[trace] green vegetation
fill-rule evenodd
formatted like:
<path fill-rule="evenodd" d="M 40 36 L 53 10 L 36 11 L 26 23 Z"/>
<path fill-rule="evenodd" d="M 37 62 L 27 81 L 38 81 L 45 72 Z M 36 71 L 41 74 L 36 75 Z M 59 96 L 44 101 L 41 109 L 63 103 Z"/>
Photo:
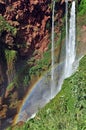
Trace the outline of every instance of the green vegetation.
<path fill-rule="evenodd" d="M 7 90 L 10 90 L 14 87 L 14 83 L 12 82 L 7 86 Z"/>
<path fill-rule="evenodd" d="M 81 0 L 80 4 L 78 10 L 79 8 L 78 12 L 79 10 L 79 15 L 84 15 L 86 12 L 86 0 Z"/>
<path fill-rule="evenodd" d="M 17 29 L 9 24 L 1 15 L 0 18 L 0 33 L 2 33 L 4 31 L 10 32 L 13 36 L 15 36 L 17 32 Z"/>
<path fill-rule="evenodd" d="M 29 73 L 29 67 L 30 66 L 26 65 L 21 69 L 20 67 L 20 69 L 17 73 L 14 79 L 15 86 L 18 88 L 20 87 L 25 88 L 23 87 L 28 87 L 28 86 L 30 82 L 30 78 L 31 80 Z"/>
<path fill-rule="evenodd" d="M 30 75 L 31 75 L 38 74 L 36 75 L 43 73 L 43 71 L 47 71 L 45 70 L 49 69 L 49 66 L 51 62 L 51 54 L 50 50 L 46 52 L 45 52 L 43 56 L 43 58 L 38 61 L 36 61 L 36 65 L 30 68 Z M 28 63 L 29 63 L 29 62 L 28 61 Z"/>
<path fill-rule="evenodd" d="M 40 110 L 34 119 L 32 119 L 26 123 L 21 127 L 20 127 L 17 125 L 9 129 L 12 130 L 47 130 L 85 130 L 86 128 L 86 56 L 80 61 L 80 65 L 76 73 L 69 78 L 65 80 L 63 84 L 62 89 L 56 97 L 42 109 Z"/>
<path fill-rule="evenodd" d="M 15 61 L 17 57 L 15 56 L 17 56 L 17 52 L 13 50 L 5 49 L 5 56 L 7 63 L 10 63 L 8 64 L 15 62 Z"/>
<path fill-rule="evenodd" d="M 45 52 L 42 59 L 35 61 L 34 62 L 34 58 L 31 58 L 31 59 L 27 61 L 26 59 L 25 64 L 21 69 L 20 67 L 20 69 L 16 75 L 16 76 L 13 82 L 16 82 L 17 87 L 23 86 L 21 87 L 27 87 L 30 83 L 31 79 L 32 81 L 33 76 L 40 77 L 38 76 L 44 75 L 42 74 L 46 72 L 45 71 L 49 69 L 51 60 L 51 56 L 50 58 L 51 54 L 50 53 L 52 52 L 48 51 L 46 52 Z"/>
<path fill-rule="evenodd" d="M 11 77 L 13 74 L 15 70 L 15 63 L 17 56 L 17 52 L 13 50 L 11 50 L 5 49 L 5 55 L 7 66 L 7 71 L 8 77 Z M 14 81 L 12 81 L 7 87 L 8 91 L 9 90 L 14 87 Z"/>

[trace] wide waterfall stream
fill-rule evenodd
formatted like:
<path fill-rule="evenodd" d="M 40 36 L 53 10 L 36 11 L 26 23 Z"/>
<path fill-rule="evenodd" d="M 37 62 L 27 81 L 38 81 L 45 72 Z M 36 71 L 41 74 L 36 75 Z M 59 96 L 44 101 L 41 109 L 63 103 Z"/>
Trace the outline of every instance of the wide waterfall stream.
<path fill-rule="evenodd" d="M 65 72 L 65 78 L 70 76 L 72 74 L 73 70 L 73 64 L 75 60 L 76 54 L 75 48 L 75 44 L 76 36 L 75 38 L 76 33 L 75 35 L 76 31 L 75 33 L 76 29 L 75 24 L 75 1 L 73 1 L 72 4 L 70 18 L 69 34 L 69 37 L 68 35 L 68 24 L 67 17 L 67 13 L 66 14 L 66 57 Z M 66 2 L 66 8 L 67 11 L 65 11 L 68 12 L 68 7 L 67 6 L 68 6 L 68 2 Z"/>
<path fill-rule="evenodd" d="M 72 74 L 73 66 L 73 62 L 74 64 L 76 54 L 75 51 L 75 1 L 72 2 L 71 12 L 70 17 L 69 26 L 69 37 L 68 34 L 68 14 L 68 3 L 66 0 L 66 43 L 65 41 L 66 47 L 66 52 L 65 60 L 57 65 L 55 67 L 54 62 L 54 14 L 55 2 L 53 2 L 52 20 L 52 62 L 51 73 L 50 71 L 48 72 L 42 77 L 39 80 L 33 87 L 33 89 L 29 92 L 28 93 L 26 97 L 23 102 L 22 108 L 21 108 L 19 113 L 17 117 L 16 123 L 20 121 L 26 121 L 35 116 L 35 115 L 38 111 L 41 108 L 47 103 L 50 101 L 51 97 L 55 97 L 56 95 L 61 89 L 62 84 L 64 79 Z M 54 85 L 53 86 L 52 80 L 54 81 Z M 52 96 L 50 95 L 53 94 Z"/>

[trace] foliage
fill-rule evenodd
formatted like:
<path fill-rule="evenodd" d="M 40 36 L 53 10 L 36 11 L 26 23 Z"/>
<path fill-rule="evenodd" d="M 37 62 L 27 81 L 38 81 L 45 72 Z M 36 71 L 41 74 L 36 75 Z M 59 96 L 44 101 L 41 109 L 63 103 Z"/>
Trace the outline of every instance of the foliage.
<path fill-rule="evenodd" d="M 13 36 L 15 36 L 17 32 L 17 29 L 9 24 L 1 15 L 0 18 L 0 33 L 2 33 L 4 31 L 10 32 Z"/>
<path fill-rule="evenodd" d="M 16 51 L 12 50 L 5 49 L 5 56 L 7 63 L 8 63 L 11 64 L 9 63 L 14 63 L 16 59 L 17 53 Z"/>
<path fill-rule="evenodd" d="M 38 60 L 36 63 L 36 65 L 30 68 L 29 74 L 32 75 L 36 74 L 36 75 L 40 74 L 44 71 L 50 68 L 49 67 L 49 66 L 51 58 L 50 50 L 46 52 L 45 52 L 42 59 Z M 30 63 L 28 60 L 28 65 Z"/>
<path fill-rule="evenodd" d="M 79 7 L 79 15 L 84 15 L 86 12 L 86 0 L 81 0 Z"/>
<path fill-rule="evenodd" d="M 17 52 L 13 50 L 11 50 L 5 49 L 5 57 L 7 65 L 7 72 L 8 76 L 10 76 L 12 79 L 11 75 L 12 76 L 15 71 L 14 72 L 15 67 L 15 63 L 17 56 Z M 11 82 L 10 83 L 7 87 L 8 91 L 9 90 L 14 87 L 14 83 L 16 82 L 13 81 Z M 10 77 L 8 77 L 8 78 L 9 78 Z"/>
<path fill-rule="evenodd" d="M 32 119 L 26 123 L 22 126 L 20 128 L 17 124 L 16 127 L 13 127 L 12 130 L 16 130 L 14 129 L 16 128 L 20 130 L 55 130 L 85 130 L 86 128 L 86 56 L 81 60 L 80 65 L 76 73 L 69 78 L 65 80 L 63 84 L 62 89 L 58 95 L 49 103 L 41 110 L 39 112 L 34 119 Z"/>
<path fill-rule="evenodd" d="M 24 78 L 23 82 L 24 86 L 27 86 L 29 81 L 29 76 L 27 74 Z"/>
<path fill-rule="evenodd" d="M 14 82 L 16 87 L 19 88 L 19 87 L 23 87 L 23 88 L 28 86 L 30 81 L 29 69 L 27 65 L 24 66 L 18 70 L 15 77 L 14 78 L 13 82 Z"/>
<path fill-rule="evenodd" d="M 11 90 L 14 86 L 14 82 L 12 82 L 7 86 L 7 90 Z"/>

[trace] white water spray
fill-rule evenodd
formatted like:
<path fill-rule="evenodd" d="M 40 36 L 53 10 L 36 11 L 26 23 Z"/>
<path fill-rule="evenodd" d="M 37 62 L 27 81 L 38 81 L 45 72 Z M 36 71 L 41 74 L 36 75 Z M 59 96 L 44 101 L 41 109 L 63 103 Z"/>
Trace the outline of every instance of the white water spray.
<path fill-rule="evenodd" d="M 75 25 L 75 1 L 73 1 L 72 4 L 70 17 L 70 21 L 69 34 L 69 39 L 68 36 L 68 29 L 67 18 L 66 19 L 66 56 L 65 71 L 65 78 L 69 77 L 73 72 L 73 64 L 75 60 L 76 55 L 75 48 L 75 37 L 76 39 L 75 34 L 75 30 L 76 32 Z M 67 5 L 67 0 L 66 2 L 66 7 Z M 67 13 L 66 16 L 67 17 Z"/>

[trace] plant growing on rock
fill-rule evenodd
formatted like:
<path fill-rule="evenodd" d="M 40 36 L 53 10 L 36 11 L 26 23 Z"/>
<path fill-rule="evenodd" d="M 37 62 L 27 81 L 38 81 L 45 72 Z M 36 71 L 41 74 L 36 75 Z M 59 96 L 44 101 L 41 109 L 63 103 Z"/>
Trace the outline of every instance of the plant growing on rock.
<path fill-rule="evenodd" d="M 4 18 L 3 16 L 0 16 L 0 35 L 3 31 L 10 32 L 14 37 L 16 35 L 17 31 L 17 29 L 9 24 Z"/>

